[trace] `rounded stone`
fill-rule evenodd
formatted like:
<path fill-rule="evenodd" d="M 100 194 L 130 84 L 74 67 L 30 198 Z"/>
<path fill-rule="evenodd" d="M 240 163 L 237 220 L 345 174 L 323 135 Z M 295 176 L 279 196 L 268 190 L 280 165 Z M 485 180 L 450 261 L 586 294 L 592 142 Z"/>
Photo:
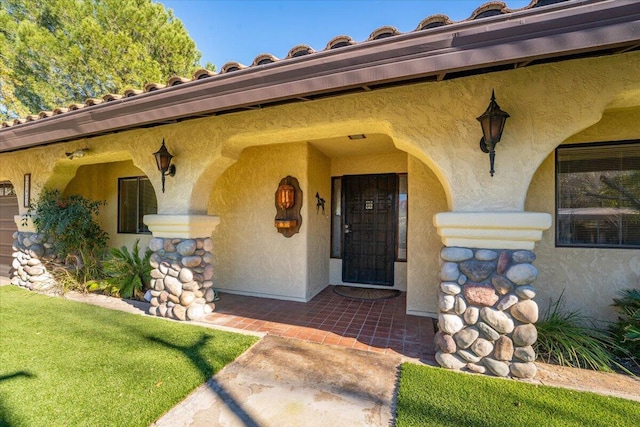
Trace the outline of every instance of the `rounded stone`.
<path fill-rule="evenodd" d="M 173 317 L 179 320 L 186 320 L 186 307 L 185 307 L 181 305 L 174 305 L 176 306 L 172 307 L 172 311 Z"/>
<path fill-rule="evenodd" d="M 201 238 L 197 238 L 196 241 L 196 245 L 198 249 L 202 249 L 203 247 L 203 239 Z"/>
<path fill-rule="evenodd" d="M 477 321 L 476 326 L 480 331 L 483 335 L 486 338 L 492 341 L 496 341 L 500 336 L 501 335 L 487 324 L 483 322 L 478 322 Z"/>
<path fill-rule="evenodd" d="M 457 283 L 453 282 L 440 282 L 440 290 L 446 294 L 452 295 L 456 295 L 460 293 L 461 292 L 461 288 Z"/>
<path fill-rule="evenodd" d="M 164 249 L 164 239 L 160 238 L 152 238 L 149 243 L 149 249 L 154 252 L 156 252 L 162 249 Z"/>
<path fill-rule="evenodd" d="M 525 300 L 512 306 L 510 311 L 512 316 L 517 320 L 524 323 L 533 323 L 537 322 L 539 315 L 538 305 L 535 301 L 531 300 Z"/>
<path fill-rule="evenodd" d="M 199 287 L 198 283 L 195 281 L 189 281 L 191 282 L 183 283 L 182 286 L 183 290 L 194 291 L 198 289 Z"/>
<path fill-rule="evenodd" d="M 456 281 L 459 277 L 460 273 L 459 271 L 458 264 L 453 262 L 445 262 L 442 266 L 439 275 L 441 281 Z"/>
<path fill-rule="evenodd" d="M 470 347 L 473 352 L 480 357 L 485 357 L 492 353 L 494 346 L 491 342 L 482 338 L 478 338 Z"/>
<path fill-rule="evenodd" d="M 190 291 L 184 291 L 180 296 L 180 304 L 186 307 L 188 307 L 195 300 L 195 296 L 194 292 Z"/>
<path fill-rule="evenodd" d="M 179 280 L 183 283 L 187 283 L 193 281 L 193 273 L 190 269 L 186 268 L 182 268 L 178 276 Z"/>
<path fill-rule="evenodd" d="M 198 256 L 188 256 L 182 258 L 182 265 L 186 267 L 196 267 L 200 265 L 202 261 L 202 258 Z"/>
<path fill-rule="evenodd" d="M 512 319 L 504 312 L 485 307 L 480 310 L 480 317 L 491 327 L 499 333 L 504 334 L 511 333 L 514 329 L 514 323 Z"/>
<path fill-rule="evenodd" d="M 493 355 L 495 359 L 505 361 L 511 361 L 513 357 L 514 351 L 513 341 L 506 336 L 502 336 L 497 340 L 495 342 L 494 353 Z"/>
<path fill-rule="evenodd" d="M 25 237 L 22 242 L 23 246 L 28 247 L 30 247 L 33 243 L 30 237 Z"/>
<path fill-rule="evenodd" d="M 211 280 L 213 277 L 214 272 L 214 268 L 212 264 L 207 264 L 204 269 L 203 274 L 204 281 L 205 280 Z"/>
<path fill-rule="evenodd" d="M 468 278 L 463 274 L 461 274 L 458 279 L 457 282 L 460 286 L 462 286 L 467 282 Z"/>
<path fill-rule="evenodd" d="M 156 316 L 157 314 L 157 308 L 159 307 L 154 306 L 150 306 L 148 310 L 149 315 Z"/>
<path fill-rule="evenodd" d="M 479 331 L 474 328 L 464 328 L 455 334 L 453 337 L 456 343 L 459 348 L 464 349 L 468 348 L 478 339 L 479 335 Z"/>
<path fill-rule="evenodd" d="M 465 322 L 469 325 L 474 325 L 478 321 L 479 313 L 479 308 L 475 307 L 467 307 L 464 314 L 464 318 Z"/>
<path fill-rule="evenodd" d="M 491 307 L 497 302 L 499 298 L 492 286 L 470 282 L 464 285 L 463 293 L 468 303 L 472 305 Z"/>
<path fill-rule="evenodd" d="M 519 378 L 525 378 L 530 379 L 534 378 L 537 372 L 537 368 L 535 364 L 531 362 L 523 363 L 515 362 L 511 363 L 510 370 L 513 376 Z"/>
<path fill-rule="evenodd" d="M 203 262 L 209 264 L 213 263 L 214 258 L 212 254 L 209 252 L 204 252 L 206 253 L 202 254 L 202 258 Z"/>
<path fill-rule="evenodd" d="M 209 314 L 213 312 L 215 308 L 215 304 L 205 304 L 203 307 L 204 312 L 205 314 Z"/>
<path fill-rule="evenodd" d="M 205 305 L 205 310 L 207 309 L 206 307 L 209 307 L 213 313 L 214 310 L 215 312 L 215 307 L 216 307 L 215 303 L 209 303 Z"/>
<path fill-rule="evenodd" d="M 479 249 L 481 250 L 477 250 L 475 254 L 475 258 L 480 261 L 492 261 L 498 258 L 498 253 L 492 250 L 484 249 Z"/>
<path fill-rule="evenodd" d="M 438 323 L 440 330 L 451 335 L 452 335 L 461 330 L 464 326 L 463 320 L 458 316 L 454 314 L 440 314 Z"/>
<path fill-rule="evenodd" d="M 435 343 L 440 350 L 445 353 L 455 353 L 457 349 L 455 342 L 451 335 L 445 334 L 440 331 L 438 331 L 435 336 Z"/>
<path fill-rule="evenodd" d="M 151 306 L 152 306 L 156 307 L 160 305 L 160 303 L 157 297 L 152 297 L 150 301 Z"/>
<path fill-rule="evenodd" d="M 502 377 L 507 377 L 510 371 L 509 366 L 507 363 L 489 358 L 484 358 L 483 363 L 488 369 L 491 373 L 497 376 Z"/>
<path fill-rule="evenodd" d="M 207 289 L 204 294 L 204 297 L 207 302 L 213 302 L 215 298 L 215 291 L 211 288 L 207 288 Z"/>
<path fill-rule="evenodd" d="M 198 297 L 196 297 L 194 301 L 194 305 L 195 304 L 203 305 L 207 303 L 207 302 L 204 298 Z"/>
<path fill-rule="evenodd" d="M 467 306 L 465 299 L 461 296 L 459 295 L 455 297 L 454 310 L 454 312 L 459 315 L 461 315 L 465 313 Z"/>
<path fill-rule="evenodd" d="M 505 295 L 509 293 L 513 288 L 513 283 L 503 276 L 499 275 L 495 275 L 497 276 L 492 277 L 491 282 L 495 290 L 501 295 Z"/>
<path fill-rule="evenodd" d="M 483 366 L 475 363 L 468 363 L 467 365 L 467 369 L 471 372 L 481 374 L 485 374 L 486 372 L 486 367 Z"/>
<path fill-rule="evenodd" d="M 490 276 L 496 268 L 496 264 L 493 262 L 472 260 L 468 260 L 463 262 L 459 264 L 459 268 L 462 273 L 469 277 L 471 281 L 479 282 L 482 281 Z"/>
<path fill-rule="evenodd" d="M 167 306 L 172 306 L 168 304 L 172 303 L 173 305 L 180 304 L 180 300 L 178 296 L 175 295 L 170 293 L 168 297 L 169 300 L 167 304 L 169 305 Z"/>
<path fill-rule="evenodd" d="M 164 280 L 164 286 L 167 291 L 174 295 L 179 296 L 181 295 L 183 290 L 182 285 L 182 284 L 177 278 L 170 276 L 166 276 Z"/>
<path fill-rule="evenodd" d="M 439 364 L 441 366 L 448 369 L 458 370 L 463 368 L 466 364 L 460 357 L 453 354 L 446 353 L 440 352 L 436 352 L 436 360 Z"/>
<path fill-rule="evenodd" d="M 151 270 L 150 274 L 151 278 L 162 279 L 165 277 L 165 273 L 164 275 L 158 268 Z"/>
<path fill-rule="evenodd" d="M 158 315 L 162 317 L 166 317 L 167 313 L 167 309 L 168 309 L 166 304 L 162 304 L 158 306 L 157 311 Z"/>
<path fill-rule="evenodd" d="M 201 290 L 201 289 L 197 289 L 194 291 L 196 298 L 203 298 L 204 296 L 204 291 Z"/>
<path fill-rule="evenodd" d="M 513 294 L 509 294 L 509 295 L 503 297 L 498 303 L 496 307 L 498 310 L 502 310 L 503 311 L 508 309 L 518 303 L 519 300 L 517 296 Z M 513 314 L 513 310 L 511 313 Z"/>
<path fill-rule="evenodd" d="M 506 276 L 509 280 L 518 285 L 527 285 L 533 283 L 536 279 L 538 275 L 538 270 L 531 264 L 525 263 L 523 264 L 518 264 L 511 267 L 506 271 Z"/>
<path fill-rule="evenodd" d="M 184 256 L 188 256 L 193 255 L 196 250 L 196 244 L 195 240 L 189 239 L 188 239 L 179 243 L 176 247 L 177 252 L 181 255 Z"/>
<path fill-rule="evenodd" d="M 204 315 L 204 306 L 201 304 L 193 304 L 187 309 L 186 316 L 189 320 L 197 320 L 203 317 Z"/>
<path fill-rule="evenodd" d="M 170 267 L 167 274 L 173 277 L 178 277 L 180 270 L 181 269 L 179 264 L 175 263 L 171 263 L 171 269 Z"/>
<path fill-rule="evenodd" d="M 165 275 L 167 274 L 170 268 L 170 263 L 166 261 L 163 261 L 159 264 L 158 269 L 159 271 Z"/>
<path fill-rule="evenodd" d="M 536 259 L 536 255 L 531 251 L 523 250 L 521 251 L 517 251 L 513 252 L 512 257 L 513 261 L 516 263 L 531 263 L 535 261 Z"/>
<path fill-rule="evenodd" d="M 171 252 L 175 252 L 175 246 L 170 239 L 165 239 L 163 243 L 164 243 L 163 250 L 164 248 L 164 251 L 169 253 Z"/>
<path fill-rule="evenodd" d="M 157 291 L 161 291 L 165 289 L 164 282 L 164 280 L 162 279 L 151 279 L 151 288 Z"/>
<path fill-rule="evenodd" d="M 30 250 L 26 252 L 31 256 L 37 258 L 39 258 L 43 256 L 45 252 L 43 245 L 39 244 L 33 244 L 30 249 Z"/>
<path fill-rule="evenodd" d="M 162 260 L 160 255 L 156 253 L 153 253 L 150 258 L 150 264 L 155 270 L 160 264 L 161 260 Z"/>
<path fill-rule="evenodd" d="M 162 303 L 166 303 L 168 299 L 169 293 L 165 291 L 161 291 L 158 296 L 159 301 Z"/>
<path fill-rule="evenodd" d="M 455 297 L 453 295 L 443 294 L 441 293 L 439 296 L 439 309 L 444 312 L 447 312 L 452 310 L 454 306 L 455 301 Z"/>
<path fill-rule="evenodd" d="M 446 261 L 457 262 L 468 260 L 473 258 L 473 251 L 470 249 L 458 247 L 446 247 L 441 250 L 440 255 L 442 259 Z"/>
<path fill-rule="evenodd" d="M 478 362 L 482 359 L 476 355 L 472 352 L 467 350 L 461 349 L 462 350 L 458 350 L 456 354 L 461 357 L 464 361 L 471 363 L 476 363 Z"/>
<path fill-rule="evenodd" d="M 499 256 L 497 266 L 497 273 L 501 275 L 504 273 L 509 265 L 510 259 L 511 259 L 510 255 L 508 251 L 502 251 Z"/>
<path fill-rule="evenodd" d="M 512 337 L 514 344 L 518 347 L 523 347 L 532 345 L 536 342 L 537 338 L 537 331 L 536 327 L 532 324 L 527 324 L 518 326 L 514 329 Z"/>
<path fill-rule="evenodd" d="M 534 288 L 535 287 L 524 285 L 526 286 L 519 286 L 515 289 L 515 293 L 522 299 L 524 300 L 528 299 L 532 299 L 536 296 L 536 292 Z"/>
<path fill-rule="evenodd" d="M 202 283 L 202 288 L 206 289 L 207 288 L 211 288 L 213 286 L 213 282 L 211 281 L 205 281 L 203 282 Z"/>
<path fill-rule="evenodd" d="M 519 359 L 525 362 L 534 362 L 536 358 L 536 355 L 534 350 L 532 346 L 526 346 L 524 347 L 516 347 L 514 351 L 514 356 Z"/>
<path fill-rule="evenodd" d="M 205 240 L 204 238 L 202 249 L 203 249 L 208 252 L 211 252 L 213 249 L 213 240 L 210 238 L 206 238 Z"/>

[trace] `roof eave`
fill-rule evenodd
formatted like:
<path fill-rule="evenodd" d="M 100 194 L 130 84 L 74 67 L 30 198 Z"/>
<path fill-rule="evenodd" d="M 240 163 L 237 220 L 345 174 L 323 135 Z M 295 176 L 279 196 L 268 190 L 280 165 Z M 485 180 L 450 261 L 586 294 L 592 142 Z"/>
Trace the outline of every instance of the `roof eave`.
<path fill-rule="evenodd" d="M 255 67 L 194 81 L 129 98 L 124 98 L 0 130 L 0 152 L 10 151 L 145 126 L 204 116 L 231 110 L 321 94 L 429 77 L 505 64 L 525 64 L 535 60 L 640 44 L 640 3 L 629 0 L 590 0 L 541 9 L 534 9 L 405 34 Z"/>

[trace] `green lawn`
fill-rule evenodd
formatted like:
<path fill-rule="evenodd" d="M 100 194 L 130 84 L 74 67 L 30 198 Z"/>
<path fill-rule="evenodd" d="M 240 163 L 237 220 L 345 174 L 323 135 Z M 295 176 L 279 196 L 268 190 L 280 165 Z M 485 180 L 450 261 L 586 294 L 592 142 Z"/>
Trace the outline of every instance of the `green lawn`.
<path fill-rule="evenodd" d="M 478 427 L 501 426 L 598 426 L 635 427 L 640 426 L 640 403 L 633 401 L 594 394 L 536 385 L 515 381 L 454 372 L 443 369 L 404 363 L 401 369 L 397 408 L 397 426 L 453 426 Z"/>
<path fill-rule="evenodd" d="M 13 286 L 2 286 L 0 290 L 0 426 L 146 426 L 158 418 L 221 368 L 233 360 L 255 342 L 257 338 L 111 310 L 29 292 Z"/>

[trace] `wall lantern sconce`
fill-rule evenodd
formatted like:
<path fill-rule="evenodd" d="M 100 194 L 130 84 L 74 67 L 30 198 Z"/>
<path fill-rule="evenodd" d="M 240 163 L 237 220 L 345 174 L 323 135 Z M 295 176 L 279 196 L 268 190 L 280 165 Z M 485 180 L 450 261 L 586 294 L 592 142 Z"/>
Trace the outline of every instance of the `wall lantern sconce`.
<path fill-rule="evenodd" d="M 501 110 L 495 99 L 495 94 L 493 90 L 492 93 L 491 100 L 488 107 L 484 113 L 476 119 L 481 123 L 483 134 L 483 136 L 480 141 L 480 148 L 485 153 L 489 153 L 490 159 L 490 173 L 493 178 L 495 172 L 494 168 L 495 154 L 495 146 L 500 141 L 506 121 L 506 119 L 510 117 L 509 114 Z"/>
<path fill-rule="evenodd" d="M 165 176 L 168 175 L 172 177 L 175 176 L 176 168 L 174 164 L 170 164 L 173 157 L 168 151 L 165 145 L 164 138 L 162 139 L 162 145 L 158 151 L 152 154 L 156 157 L 155 158 L 158 170 L 162 173 L 162 192 L 165 193 Z"/>
<path fill-rule="evenodd" d="M 275 226 L 278 232 L 282 234 L 286 237 L 290 237 L 299 232 L 302 222 L 302 218 L 300 213 L 302 205 L 302 193 L 298 181 L 295 177 L 287 176 L 281 180 L 275 194 L 275 205 L 276 209 Z"/>

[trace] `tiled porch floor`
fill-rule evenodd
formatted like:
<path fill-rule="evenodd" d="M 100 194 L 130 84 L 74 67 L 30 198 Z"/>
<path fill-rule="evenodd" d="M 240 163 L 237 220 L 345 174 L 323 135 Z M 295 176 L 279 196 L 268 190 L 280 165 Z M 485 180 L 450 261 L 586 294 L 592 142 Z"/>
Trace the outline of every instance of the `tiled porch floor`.
<path fill-rule="evenodd" d="M 391 299 L 372 301 L 365 301 L 346 298 L 334 293 L 333 286 L 328 286 L 308 303 L 286 301 L 221 293 L 214 312 L 206 316 L 205 320 L 209 323 L 242 330 L 265 332 L 272 335 L 294 338 L 308 341 L 389 354 L 399 354 L 407 357 L 434 360 L 434 324 L 431 318 L 415 316 L 406 314 L 406 293 Z"/>

